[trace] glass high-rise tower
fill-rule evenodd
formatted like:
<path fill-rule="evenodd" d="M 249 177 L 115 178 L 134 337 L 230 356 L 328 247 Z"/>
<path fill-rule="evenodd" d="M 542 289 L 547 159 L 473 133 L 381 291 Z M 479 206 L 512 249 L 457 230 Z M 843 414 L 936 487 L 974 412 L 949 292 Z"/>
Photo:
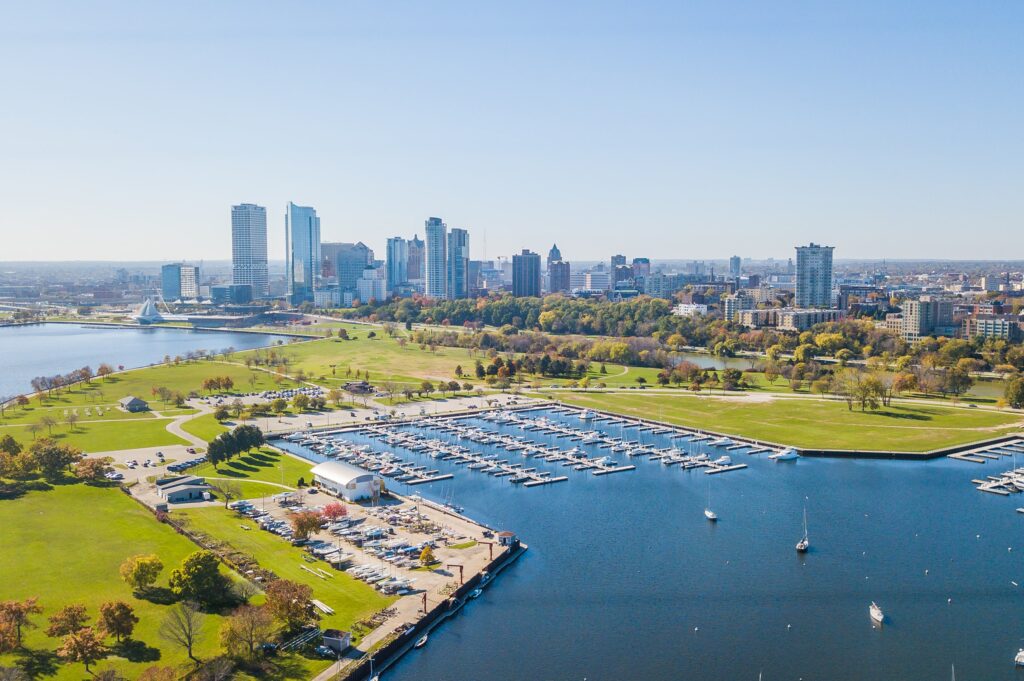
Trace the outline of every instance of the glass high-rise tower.
<path fill-rule="evenodd" d="M 232 206 L 231 213 L 232 241 L 232 283 L 236 285 L 250 285 L 253 298 L 259 298 L 267 296 L 269 280 L 268 273 L 266 208 L 258 205 L 245 203 Z"/>
<path fill-rule="evenodd" d="M 440 218 L 430 217 L 425 223 L 426 236 L 425 241 L 426 254 L 425 263 L 425 292 L 428 297 L 439 299 L 447 298 L 447 226 Z"/>
<path fill-rule="evenodd" d="M 289 202 L 286 213 L 286 275 L 289 299 L 294 305 L 307 301 L 312 301 L 321 265 L 320 230 L 320 220 L 312 207 L 305 207 Z"/>
<path fill-rule="evenodd" d="M 467 298 L 469 294 L 469 280 L 468 276 L 469 262 L 469 235 L 467 230 L 455 228 L 448 234 L 447 245 L 447 297 L 451 299 Z"/>

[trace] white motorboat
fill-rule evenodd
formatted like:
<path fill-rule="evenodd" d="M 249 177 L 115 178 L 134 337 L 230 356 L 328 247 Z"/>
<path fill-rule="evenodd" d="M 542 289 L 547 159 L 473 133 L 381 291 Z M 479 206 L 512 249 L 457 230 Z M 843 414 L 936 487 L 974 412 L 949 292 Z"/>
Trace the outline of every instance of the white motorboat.
<path fill-rule="evenodd" d="M 483 593 L 482 589 L 478 588 L 469 593 L 469 597 L 473 599 L 475 599 L 479 597 Z"/>
<path fill-rule="evenodd" d="M 769 455 L 769 459 L 776 461 L 789 461 L 798 459 L 799 456 L 796 450 L 792 448 L 786 448 L 781 451 L 774 454 Z"/>
<path fill-rule="evenodd" d="M 804 530 L 803 537 L 799 540 L 795 546 L 796 551 L 800 553 L 806 553 L 809 549 L 809 539 L 807 527 L 807 522 L 806 507 L 804 510 Z"/>
<path fill-rule="evenodd" d="M 726 437 L 721 437 L 709 443 L 712 446 L 720 447 L 729 446 L 733 444 L 733 442 L 730 438 Z"/>
<path fill-rule="evenodd" d="M 428 640 L 428 635 L 425 635 L 418 639 L 414 645 L 415 648 L 421 648 L 427 644 Z"/>
<path fill-rule="evenodd" d="M 596 413 L 590 410 L 584 410 L 579 413 L 579 418 L 582 420 L 590 420 L 595 419 Z"/>
<path fill-rule="evenodd" d="M 1024 667 L 1024 648 L 1021 648 L 1014 658 L 1015 666 Z"/>
<path fill-rule="evenodd" d="M 881 608 L 874 602 L 872 602 L 869 607 L 869 614 L 872 621 L 877 624 L 883 624 L 885 616 Z"/>
<path fill-rule="evenodd" d="M 732 463 L 731 459 L 728 455 L 724 455 L 712 461 L 715 465 L 724 466 L 728 466 Z"/>

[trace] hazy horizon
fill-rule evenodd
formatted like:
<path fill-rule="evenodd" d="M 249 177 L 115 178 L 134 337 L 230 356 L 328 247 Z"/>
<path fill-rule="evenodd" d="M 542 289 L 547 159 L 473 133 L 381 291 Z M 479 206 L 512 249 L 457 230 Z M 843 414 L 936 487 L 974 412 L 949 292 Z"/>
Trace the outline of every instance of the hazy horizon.
<path fill-rule="evenodd" d="M 301 6 L 249 3 L 147 5 L 119 2 L 90 5 L 44 2 L 9 6 L 2 12 L 0 85 L 11 95 L 0 115 L 0 194 L 3 261 L 198 261 L 230 258 L 230 205 L 247 201 L 267 206 L 270 258 L 284 258 L 284 207 L 289 200 L 318 209 L 324 241 L 363 241 L 382 255 L 386 237 L 423 235 L 423 221 L 432 214 L 471 232 L 471 257 L 488 259 L 527 248 L 544 254 L 554 240 L 569 261 L 599 261 L 614 253 L 685 260 L 741 257 L 787 259 L 795 246 L 813 241 L 835 246 L 837 260 L 994 260 L 993 254 L 1024 254 L 1023 136 L 1019 134 L 1024 60 L 1024 6 L 916 2 L 801 5 L 634 3 L 539 3 L 489 7 L 471 3 Z"/>

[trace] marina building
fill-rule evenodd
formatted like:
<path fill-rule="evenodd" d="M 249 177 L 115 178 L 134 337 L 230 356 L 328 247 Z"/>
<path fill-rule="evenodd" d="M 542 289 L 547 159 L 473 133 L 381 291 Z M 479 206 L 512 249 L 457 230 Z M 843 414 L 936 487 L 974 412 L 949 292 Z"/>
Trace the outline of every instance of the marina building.
<path fill-rule="evenodd" d="M 383 489 L 383 481 L 381 477 L 363 470 L 357 467 L 341 461 L 327 461 L 317 465 L 311 470 L 315 484 L 324 488 L 328 491 L 351 502 L 378 497 Z"/>

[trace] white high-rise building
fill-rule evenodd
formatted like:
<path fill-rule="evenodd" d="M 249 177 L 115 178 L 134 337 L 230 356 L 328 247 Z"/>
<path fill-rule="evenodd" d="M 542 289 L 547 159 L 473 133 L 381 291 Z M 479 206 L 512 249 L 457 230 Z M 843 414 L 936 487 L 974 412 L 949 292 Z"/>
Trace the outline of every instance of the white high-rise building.
<path fill-rule="evenodd" d="M 833 246 L 822 246 L 812 243 L 807 246 L 797 247 L 796 281 L 795 290 L 795 308 L 831 308 L 832 301 Z"/>
<path fill-rule="evenodd" d="M 258 205 L 242 203 L 231 207 L 232 240 L 232 283 L 236 285 L 250 285 L 253 299 L 267 296 L 269 283 L 268 270 L 266 208 Z"/>
<path fill-rule="evenodd" d="M 440 218 L 430 217 L 425 223 L 426 236 L 425 241 L 426 252 L 425 265 L 425 292 L 428 297 L 439 299 L 447 298 L 447 228 Z"/>
<path fill-rule="evenodd" d="M 199 295 L 199 283 L 200 275 L 198 266 L 181 265 L 180 270 L 180 291 L 182 299 L 196 299 Z"/>

